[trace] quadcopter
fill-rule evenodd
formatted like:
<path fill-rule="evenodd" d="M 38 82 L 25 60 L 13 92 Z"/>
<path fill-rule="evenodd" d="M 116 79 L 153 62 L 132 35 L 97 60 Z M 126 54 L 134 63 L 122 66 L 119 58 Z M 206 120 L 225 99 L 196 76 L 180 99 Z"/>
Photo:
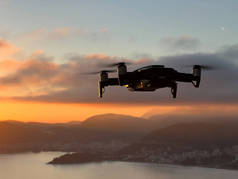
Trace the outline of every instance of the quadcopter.
<path fill-rule="evenodd" d="M 118 62 L 120 63 L 115 63 L 107 65 L 106 67 L 116 67 L 116 70 L 103 70 L 99 72 L 93 72 L 89 74 L 94 74 L 99 73 L 100 78 L 98 82 L 98 89 L 100 99 L 105 91 L 105 87 L 112 86 L 125 86 L 129 91 L 142 92 L 152 92 L 160 88 L 165 88 L 167 87 L 171 89 L 172 98 L 176 98 L 177 92 L 177 82 L 189 82 L 193 84 L 195 88 L 199 88 L 201 77 L 201 69 L 209 70 L 213 68 L 208 66 L 202 65 L 193 65 L 193 73 L 183 73 L 179 72 L 172 68 L 168 68 L 163 65 L 154 65 L 146 66 L 130 72 L 127 71 L 127 64 L 129 63 L 123 62 Z M 117 72 L 117 78 L 109 78 L 107 74 L 113 72 Z"/>

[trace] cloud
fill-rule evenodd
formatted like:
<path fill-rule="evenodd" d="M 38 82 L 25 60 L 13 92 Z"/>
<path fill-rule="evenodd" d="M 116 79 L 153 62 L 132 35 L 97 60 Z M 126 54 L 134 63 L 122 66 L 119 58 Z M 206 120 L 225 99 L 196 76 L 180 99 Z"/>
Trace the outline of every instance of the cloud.
<path fill-rule="evenodd" d="M 10 60 L 4 60 L 0 61 L 0 71 L 5 74 L 8 73 L 15 71 L 21 66 L 21 62 L 18 60 L 12 59 L 8 59 Z"/>
<path fill-rule="evenodd" d="M 200 46 L 201 42 L 196 38 L 188 36 L 189 35 L 183 35 L 185 36 L 177 37 L 166 37 L 160 40 L 160 46 L 163 47 L 167 48 L 169 50 L 191 50 L 195 49 Z"/>
<path fill-rule="evenodd" d="M 49 101 L 51 97 L 56 96 L 56 101 L 61 99 L 60 95 L 62 94 L 66 99 L 74 97 L 71 94 L 72 92 L 76 94 L 81 93 L 87 99 L 90 95 L 90 89 L 87 89 L 93 87 L 96 80 L 96 76 L 92 76 L 82 75 L 81 73 L 85 72 L 98 70 L 97 62 L 101 62 L 105 63 L 111 61 L 115 62 L 117 59 L 117 57 L 113 57 L 100 54 L 76 55 L 68 55 L 68 59 L 66 63 L 60 64 L 54 62 L 52 57 L 45 55 L 42 51 L 37 51 L 32 54 L 29 58 L 23 61 L 10 60 L 2 64 L 2 66 L 9 66 L 12 68 L 16 62 L 18 62 L 15 67 L 15 71 L 11 73 L 4 76 L 0 77 L 0 86 L 1 90 L 0 95 L 4 95 L 21 97 L 24 96 L 29 99 L 44 94 Z M 60 92 L 63 91 L 59 96 L 56 92 Z M 5 90 L 8 93 L 4 93 Z M 42 95 L 40 98 L 44 98 Z M 0 65 L 1 68 L 1 62 Z"/>
<path fill-rule="evenodd" d="M 33 53 L 29 58 L 23 61 L 15 60 L 6 60 L 0 63 L 0 68 L 4 67 L 11 70 L 11 72 L 3 74 L 0 79 L 0 86 L 1 90 L 0 95 L 4 97 L 7 96 L 20 96 L 46 94 L 50 91 L 56 91 L 61 88 L 54 83 L 58 80 L 57 72 L 58 74 L 59 65 L 53 62 L 51 58 L 45 55 L 42 52 L 38 51 Z"/>
<path fill-rule="evenodd" d="M 0 62 L 0 68 L 5 66 L 11 68 L 11 72 L 0 77 L 0 97 L 11 97 L 20 100 L 25 100 L 51 102 L 77 102 L 75 103 L 90 102 L 128 103 L 147 104 L 165 104 L 198 103 L 223 103 L 230 104 L 237 103 L 238 95 L 238 84 L 237 80 L 238 72 L 238 64 L 236 59 L 238 59 L 238 45 L 234 45 L 224 47 L 213 53 L 200 53 L 184 54 L 154 58 L 150 55 L 138 56 L 136 60 L 128 59 L 122 57 L 110 56 L 103 54 L 89 54 L 85 55 L 75 54 L 69 54 L 65 56 L 64 63 L 56 63 L 53 57 L 46 55 L 41 51 L 36 51 L 26 59 L 21 61 L 13 60 L 4 61 Z M 136 65 L 128 66 L 128 70 L 134 70 L 140 67 L 151 64 L 162 64 L 168 67 L 172 67 L 181 72 L 191 72 L 192 68 L 181 68 L 187 65 L 202 64 L 219 66 L 218 70 L 212 71 L 203 71 L 202 76 L 201 85 L 199 89 L 194 88 L 192 84 L 183 83 L 179 83 L 178 88 L 178 94 L 177 99 L 172 99 L 168 88 L 158 90 L 154 92 L 130 92 L 124 87 L 107 87 L 103 99 L 98 99 L 97 85 L 98 75 L 84 75 L 81 73 L 101 70 L 100 64 L 118 62 L 126 59 Z M 8 45 L 3 45 L 4 49 Z M 110 76 L 115 76 L 115 74 L 110 74 Z"/>
<path fill-rule="evenodd" d="M 1 48 L 6 48 L 7 47 L 8 49 L 9 45 L 6 41 L 0 40 L 0 48 L 3 49 Z"/>
<path fill-rule="evenodd" d="M 3 60 L 7 59 L 5 58 L 9 59 L 10 58 L 21 50 L 21 49 L 15 47 L 14 45 L 7 41 L 3 39 L 0 39 L 0 61 Z"/>

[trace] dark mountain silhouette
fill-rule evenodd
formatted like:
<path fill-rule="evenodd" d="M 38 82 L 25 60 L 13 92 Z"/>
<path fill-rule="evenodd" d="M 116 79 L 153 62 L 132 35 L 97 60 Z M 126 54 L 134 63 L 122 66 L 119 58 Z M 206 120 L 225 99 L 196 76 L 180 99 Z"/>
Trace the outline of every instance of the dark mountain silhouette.
<path fill-rule="evenodd" d="M 139 153 L 145 150 L 155 151 L 155 152 L 165 148 L 167 149 L 169 147 L 171 151 L 175 152 L 187 150 L 193 150 L 193 148 L 200 149 L 206 149 L 220 147 L 224 148 L 225 147 L 229 147 L 238 145 L 238 122 L 233 120 L 229 120 L 225 122 L 218 121 L 220 122 L 204 122 L 182 123 L 173 125 L 155 130 L 146 135 L 139 140 L 123 148 L 118 152 L 121 154 L 128 154 Z"/>
<path fill-rule="evenodd" d="M 153 126 L 151 122 L 142 118 L 135 117 L 127 115 L 115 114 L 104 114 L 102 115 L 98 115 L 91 117 L 81 123 L 83 127 L 91 128 L 95 128 L 100 129 L 117 131 L 130 132 L 139 132 L 141 133 L 148 132 L 155 128 L 154 124 Z"/>
<path fill-rule="evenodd" d="M 82 122 L 57 123 L 53 124 L 33 122 L 6 121 L 0 122 L 0 153 L 34 151 L 40 151 L 44 150 L 49 151 L 64 151 L 75 152 L 82 151 L 114 151 L 119 150 L 123 153 L 124 152 L 134 153 L 148 147 L 152 150 L 157 150 L 161 145 L 194 146 L 223 145 L 225 146 L 238 144 L 238 122 L 234 119 L 226 118 L 228 119 L 193 119 L 189 120 L 189 118 L 163 118 L 160 116 L 154 117 L 150 119 L 145 119 L 126 115 L 112 114 L 105 114 L 91 117 Z"/>
<path fill-rule="evenodd" d="M 216 122 L 218 123 L 212 122 L 214 123 L 206 122 L 208 123 L 202 122 L 195 122 L 193 123 L 185 123 L 173 125 L 166 128 L 160 129 L 152 132 L 143 138 L 141 141 L 145 141 L 147 142 L 152 141 L 160 143 L 170 143 L 188 145 L 207 145 L 211 144 L 224 145 L 233 145 L 238 144 L 238 122 Z"/>
<path fill-rule="evenodd" d="M 221 115 L 216 116 L 209 114 L 211 115 L 205 115 L 205 116 L 202 114 L 198 115 L 194 115 L 190 114 L 191 115 L 185 114 L 168 114 L 166 115 L 154 115 L 149 117 L 148 120 L 149 120 L 157 126 L 157 130 L 158 129 L 166 127 L 177 124 L 196 123 L 212 123 L 217 124 L 230 123 L 234 123 L 238 122 L 238 118 L 233 116 L 225 116 L 224 114 L 220 116 Z"/>
<path fill-rule="evenodd" d="M 129 116 L 109 114 L 104 115 L 100 115 L 92 117 L 83 122 L 57 123 L 53 124 L 34 122 L 29 122 L 7 121 L 0 122 L 0 152 L 11 152 L 30 151 L 51 150 L 70 151 L 89 150 L 89 148 L 97 150 L 98 147 L 102 150 L 108 147 L 114 150 L 118 149 L 142 137 L 150 129 L 146 126 L 147 120 Z"/>
<path fill-rule="evenodd" d="M 82 123 L 82 121 L 70 121 L 66 123 L 63 124 L 67 125 L 65 124 L 72 125 L 81 125 Z"/>

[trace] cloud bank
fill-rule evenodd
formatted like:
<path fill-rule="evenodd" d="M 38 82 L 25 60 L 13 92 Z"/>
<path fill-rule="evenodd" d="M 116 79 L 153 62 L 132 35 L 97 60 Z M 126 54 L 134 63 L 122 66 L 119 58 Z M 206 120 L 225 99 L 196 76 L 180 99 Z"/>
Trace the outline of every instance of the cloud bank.
<path fill-rule="evenodd" d="M 170 89 L 160 89 L 154 92 L 130 92 L 124 87 L 110 87 L 106 88 L 106 92 L 102 100 L 97 97 L 97 85 L 98 75 L 83 75 L 84 72 L 97 71 L 101 69 L 99 64 L 116 62 L 124 60 L 126 58 L 112 56 L 108 56 L 104 54 L 90 54 L 86 55 L 74 54 L 65 55 L 64 63 L 56 63 L 53 57 L 48 56 L 42 52 L 35 52 L 24 60 L 19 61 L 15 59 L 3 60 L 0 61 L 0 69 L 10 70 L 9 73 L 0 76 L 0 97 L 9 97 L 19 100 L 42 101 L 46 102 L 93 103 L 103 103 L 107 102 L 112 103 L 147 103 L 151 104 L 184 103 L 218 103 L 233 104 L 238 102 L 238 45 L 234 45 L 224 47 L 213 53 L 202 53 L 184 54 L 169 56 L 165 56 L 152 59 L 144 56 L 136 59 L 126 59 L 136 64 L 129 67 L 129 71 L 150 64 L 162 64 L 182 72 L 191 72 L 192 68 L 183 68 L 184 66 L 197 64 L 204 65 L 214 65 L 220 67 L 215 71 L 206 71 L 202 72 L 201 86 L 197 89 L 190 84 L 186 83 L 179 83 L 177 99 L 171 99 Z M 2 42 L 0 48 L 5 49 L 10 47 L 4 42 Z"/>
<path fill-rule="evenodd" d="M 12 57 L 12 55 L 17 53 L 20 49 L 15 47 L 14 45 L 9 42 L 5 40 L 0 38 L 0 59 L 8 59 Z"/>

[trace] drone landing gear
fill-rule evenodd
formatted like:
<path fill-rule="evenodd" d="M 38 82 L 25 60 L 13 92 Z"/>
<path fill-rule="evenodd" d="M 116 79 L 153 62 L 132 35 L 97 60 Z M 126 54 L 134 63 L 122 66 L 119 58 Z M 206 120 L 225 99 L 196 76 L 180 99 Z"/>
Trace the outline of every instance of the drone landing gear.
<path fill-rule="evenodd" d="M 98 84 L 98 88 L 99 96 L 101 99 L 105 90 L 104 85 L 103 86 L 102 82 L 99 81 Z"/>
<path fill-rule="evenodd" d="M 177 83 L 174 83 L 172 87 L 171 88 L 171 92 L 173 96 L 173 98 L 176 98 L 177 92 Z"/>

